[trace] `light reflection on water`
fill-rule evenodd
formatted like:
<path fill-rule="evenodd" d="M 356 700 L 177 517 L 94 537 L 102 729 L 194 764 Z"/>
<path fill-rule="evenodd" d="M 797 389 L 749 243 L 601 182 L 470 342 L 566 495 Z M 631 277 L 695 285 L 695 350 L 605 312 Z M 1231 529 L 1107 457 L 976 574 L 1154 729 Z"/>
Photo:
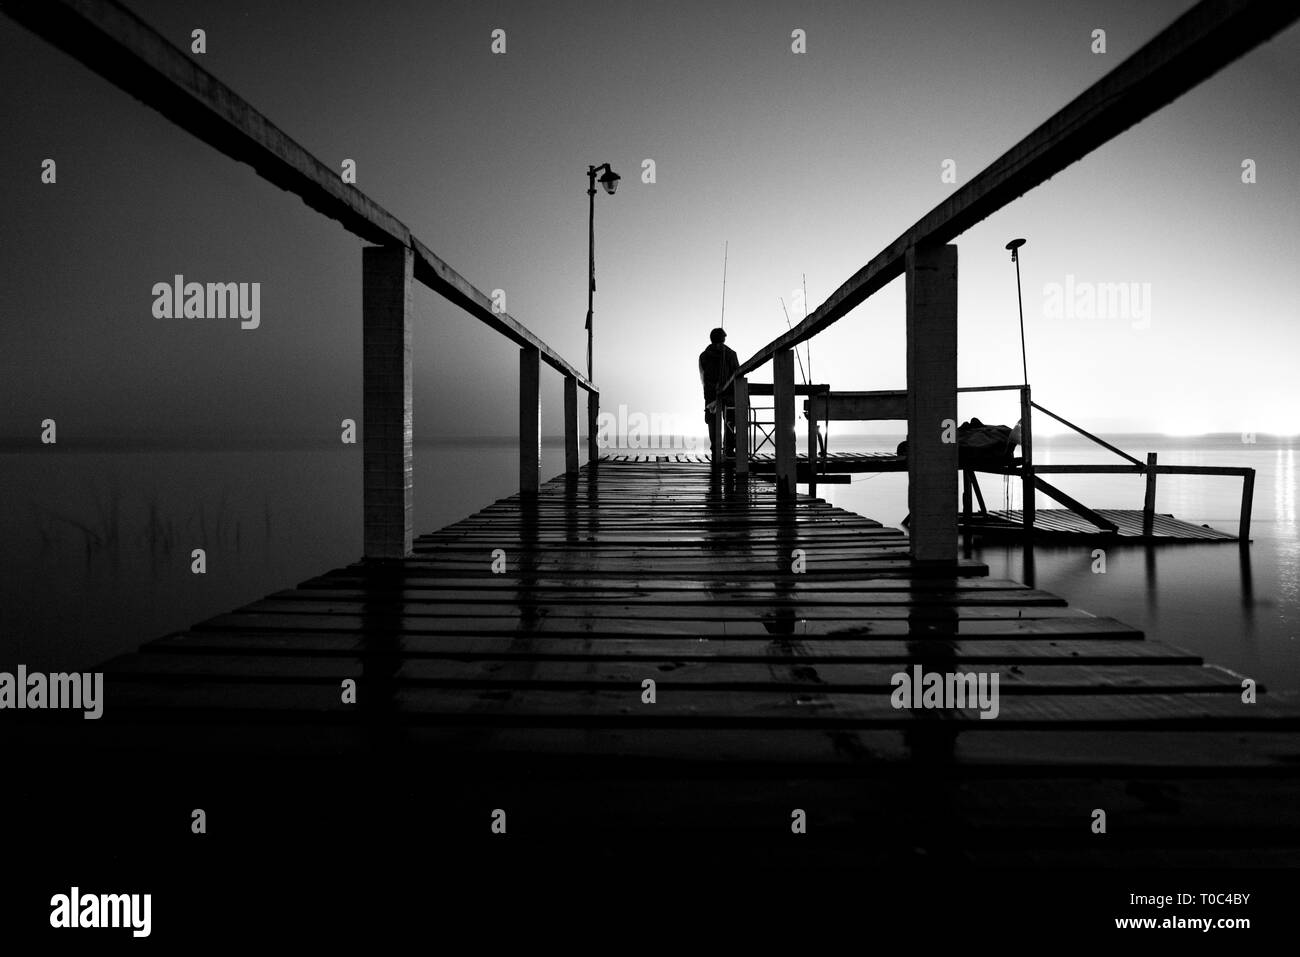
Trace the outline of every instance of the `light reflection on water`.
<path fill-rule="evenodd" d="M 1295 462 L 1295 450 L 1290 448 L 1276 450 L 1274 470 L 1275 479 L 1274 486 L 1274 512 L 1276 520 L 1280 523 L 1294 526 L 1296 522 L 1295 505 L 1296 487 Z"/>
<path fill-rule="evenodd" d="M 1276 690 L 1300 690 L 1300 531 L 1295 514 L 1295 450 L 1290 440 L 1271 447 L 1263 435 L 1251 446 L 1231 437 L 1214 440 L 1145 436 L 1115 443 L 1141 459 L 1145 451 L 1156 451 L 1161 464 L 1249 467 L 1257 470 L 1250 547 L 1244 553 L 1235 543 L 1112 547 L 1106 550 L 1106 574 L 1093 574 L 1092 546 L 1036 546 L 1030 564 L 1021 546 L 1004 544 L 978 546 L 973 554 L 988 563 L 991 576 L 1031 582 L 1098 616 L 1115 618 L 1145 631 L 1147 636 L 1196 652 L 1208 661 L 1247 675 Z M 1237 533 L 1242 482 L 1234 477 L 1160 475 L 1157 487 L 1156 511 Z M 896 526 L 907 513 L 905 475 L 883 474 L 873 478 L 857 476 L 851 485 L 826 486 L 819 494 L 842 507 Z M 1053 476 L 1053 481 L 1065 492 L 1093 507 L 1141 508 L 1144 490 L 1141 476 Z M 1099 464 L 1117 460 L 1086 442 L 1057 437 L 1036 442 L 1035 457 L 1042 462 Z M 1002 507 L 1002 480 L 981 475 L 989 508 Z M 1013 508 L 1020 508 L 1019 479 L 1008 482 Z M 1036 498 L 1037 508 L 1060 507 L 1040 494 Z"/>

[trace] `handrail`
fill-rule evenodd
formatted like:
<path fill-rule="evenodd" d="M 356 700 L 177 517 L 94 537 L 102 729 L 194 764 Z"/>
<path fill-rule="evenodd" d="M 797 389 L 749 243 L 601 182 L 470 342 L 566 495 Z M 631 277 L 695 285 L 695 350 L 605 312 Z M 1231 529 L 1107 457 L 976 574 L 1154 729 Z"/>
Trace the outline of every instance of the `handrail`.
<path fill-rule="evenodd" d="M 264 179 L 300 197 L 308 206 L 342 224 L 350 233 L 375 244 L 409 247 L 415 254 L 414 278 L 522 347 L 538 349 L 541 359 L 590 393 L 599 389 L 559 354 L 509 314 L 493 311 L 490 299 L 417 239 L 403 223 L 317 158 L 133 12 L 114 0 L 0 0 L 0 8 L 11 18 L 227 156 L 249 164 Z"/>
<path fill-rule="evenodd" d="M 1300 18 L 1300 5 L 1264 0 L 1203 0 L 1000 156 L 957 191 L 915 223 L 839 287 L 817 309 L 788 332 L 777 337 L 740 364 L 735 376 L 744 376 L 785 351 L 821 332 L 903 273 L 908 247 L 944 244 L 1153 113 Z"/>
<path fill-rule="evenodd" d="M 1030 399 L 1030 406 L 1046 414 L 1099 445 L 1137 465 L 1145 469 L 1145 465 L 1138 459 L 1125 452 L 1054 413 Z"/>
<path fill-rule="evenodd" d="M 371 244 L 362 248 L 363 544 L 366 559 L 403 559 L 413 553 L 413 469 L 412 284 L 418 281 L 519 346 L 520 496 L 535 496 L 539 489 L 541 407 L 539 373 L 543 361 L 564 375 L 565 471 L 572 478 L 579 473 L 577 389 L 587 390 L 588 462 L 593 469 L 598 461 L 597 436 L 599 389 L 572 365 L 508 313 L 496 309 L 491 299 L 413 236 L 409 228 L 284 133 L 249 104 L 117 0 L 0 0 L 0 11 L 227 156 L 252 166 L 260 177 L 301 198 L 309 207 L 341 223 L 350 232 Z"/>

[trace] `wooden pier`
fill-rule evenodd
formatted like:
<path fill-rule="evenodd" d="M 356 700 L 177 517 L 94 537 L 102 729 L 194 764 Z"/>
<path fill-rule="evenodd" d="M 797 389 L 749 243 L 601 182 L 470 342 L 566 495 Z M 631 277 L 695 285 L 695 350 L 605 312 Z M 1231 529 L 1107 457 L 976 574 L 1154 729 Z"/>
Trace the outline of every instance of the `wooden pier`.
<path fill-rule="evenodd" d="M 1037 509 L 1035 515 L 1034 540 L 1039 541 L 1102 541 L 1145 542 L 1163 544 L 1220 543 L 1239 542 L 1239 537 L 1206 525 L 1196 525 L 1167 514 L 1154 513 L 1148 526 L 1143 510 L 1132 509 L 1097 509 L 1095 514 L 1107 522 L 1107 527 L 1099 527 L 1087 519 L 1067 509 Z M 986 537 L 1006 537 L 1023 538 L 1023 510 L 996 510 L 988 511 L 986 520 L 962 522 L 962 530 Z"/>
<path fill-rule="evenodd" d="M 1033 524 L 1027 535 L 1034 542 L 1093 542 L 1158 544 L 1223 543 L 1243 541 L 1239 536 L 1154 511 L 1154 496 L 1148 496 L 1152 509 L 1089 509 L 1074 502 L 1079 511 L 1068 509 L 1035 509 Z M 848 484 L 856 473 L 908 472 L 907 457 L 879 451 L 827 452 L 810 460 L 807 454 L 796 455 L 796 483 L 815 487 L 819 484 Z M 957 525 L 960 532 L 991 539 L 1025 541 L 1026 523 L 1024 510 L 986 509 L 980 493 L 980 511 L 964 510 Z M 607 453 L 606 461 L 637 463 L 667 462 L 705 464 L 713 461 L 711 453 L 689 450 L 677 451 L 626 451 Z M 771 453 L 751 453 L 748 463 L 749 471 L 762 479 L 775 475 L 775 456 Z M 1254 469 L 1214 469 L 1212 474 L 1248 475 L 1244 497 L 1252 493 Z M 1250 507 L 1248 498 L 1243 498 L 1243 532 L 1248 532 Z M 973 469 L 966 471 L 967 489 L 979 489 Z M 1023 469 L 1018 467 L 1000 474 L 1020 475 Z M 1168 472 L 1184 471 L 1171 466 Z"/>
<path fill-rule="evenodd" d="M 64 834 L 39 892 L 93 871 L 118 888 L 128 860 L 144 859 L 136 884 L 175 873 L 203 876 L 212 847 L 234 848 L 209 886 L 258 886 L 278 903 L 286 873 L 391 877 L 391 855 L 412 852 L 401 873 L 430 868 L 490 902 L 523 861 L 535 877 L 575 863 L 589 883 L 615 883 L 640 865 L 684 880 L 700 862 L 728 869 L 779 868 L 787 878 L 837 866 L 894 879 L 901 865 L 957 876 L 965 866 L 1296 866 L 1300 861 L 1300 705 L 1242 676 L 1038 589 L 990 578 L 980 562 L 958 556 L 957 445 L 957 288 L 957 237 L 1296 21 L 1300 10 L 1259 0 L 1203 0 L 903 231 L 799 323 L 743 361 L 730 384 L 739 422 L 747 421 L 751 395 L 773 395 L 771 483 L 755 475 L 745 428 L 733 469 L 682 454 L 598 458 L 598 386 L 424 244 L 409 229 L 119 2 L 0 0 L 0 10 L 192 134 L 371 244 L 360 251 L 364 558 L 144 646 L 105 665 L 104 716 L 16 711 L 0 727 L 15 781 L 8 816 L 23 863 L 49 851 L 52 834 Z M 413 287 L 419 283 L 518 346 L 519 493 L 444 529 L 419 537 L 413 529 Z M 857 463 L 907 471 L 910 518 L 907 534 L 799 493 L 795 396 L 833 405 L 827 386 L 795 386 L 793 351 L 897 278 L 906 283 L 907 389 L 847 399 L 907 423 L 908 457 Z M 1027 492 L 1021 529 L 1033 532 L 1035 490 L 1062 499 L 1043 474 L 1100 470 L 1145 475 L 1144 535 L 1154 532 L 1156 476 L 1181 471 L 1242 477 L 1241 543 L 1247 546 L 1253 471 L 1175 468 L 1135 459 L 1106 467 L 1035 465 L 1030 410 L 1028 382 L 1020 389 L 1025 453 L 1014 467 Z M 893 697 L 899 675 L 998 678 L 989 706 L 907 706 Z M 563 377 L 565 475 L 540 482 L 540 380 L 545 366 Z M 579 391 L 586 391 L 586 466 L 580 463 Z M 194 845 L 189 817 L 203 813 L 213 832 Z M 230 902 L 200 894 L 196 921 Z M 931 920 L 954 902 L 921 900 Z M 1070 499 L 1071 512 L 1120 524 Z M 771 386 L 748 380 L 771 362 Z M 804 462 L 810 488 L 824 471 Z"/>
<path fill-rule="evenodd" d="M 64 727 L 112 765 L 143 756 L 172 770 L 237 757 L 242 788 L 296 794 L 306 758 L 380 775 L 437 767 L 436 805 L 477 806 L 479 818 L 507 803 L 533 838 L 555 837 L 548 816 L 566 803 L 582 803 L 587 838 L 611 841 L 618 832 L 745 838 L 755 855 L 789 832 L 793 808 L 807 813 L 818 859 L 831 864 L 950 854 L 978 864 L 1130 863 L 1136 859 L 1199 863 L 1300 862 L 1299 708 L 1261 692 L 1258 703 L 1242 703 L 1242 677 L 1037 589 L 988 577 L 982 563 L 962 559 L 946 570 L 912 561 L 904 533 L 806 496 L 781 500 L 771 487 L 701 463 L 607 461 L 543 484 L 536 497 L 514 496 L 417 541 L 410 557 L 343 567 L 146 645 L 106 665 L 106 712 L 96 728 Z M 893 706 L 893 676 L 914 669 L 1000 675 L 1000 709 L 991 721 L 972 707 L 931 711 Z M 384 790 L 358 799 L 376 815 L 400 809 L 409 798 Z M 1109 814 L 1109 836 L 1090 833 L 1090 814 L 1099 807 Z M 354 703 L 340 693 L 347 680 L 356 681 Z M 294 776 L 282 780 L 275 767 L 287 759 Z"/>

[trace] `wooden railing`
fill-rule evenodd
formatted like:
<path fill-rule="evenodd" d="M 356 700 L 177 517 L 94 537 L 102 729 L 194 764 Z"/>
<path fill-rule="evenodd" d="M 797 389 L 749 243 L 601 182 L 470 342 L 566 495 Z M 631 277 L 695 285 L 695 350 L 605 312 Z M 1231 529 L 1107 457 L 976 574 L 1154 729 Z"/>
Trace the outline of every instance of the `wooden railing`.
<path fill-rule="evenodd" d="M 411 553 L 413 537 L 412 283 L 419 282 L 519 346 L 520 490 L 525 495 L 537 493 L 540 479 L 540 364 L 547 364 L 564 376 L 565 471 L 575 475 L 579 469 L 577 390 L 587 391 L 589 463 L 595 467 L 599 391 L 584 375 L 423 244 L 401 222 L 300 145 L 154 29 L 116 0 L 0 0 L 4 13 L 222 153 L 251 165 L 262 178 L 298 196 L 308 205 L 374 246 L 363 249 L 363 387 L 364 551 L 367 558 L 400 558 Z"/>
<path fill-rule="evenodd" d="M 793 347 L 826 329 L 897 277 L 906 276 L 910 539 L 913 560 L 952 563 L 957 559 L 956 502 L 951 492 L 957 467 L 957 445 L 942 441 L 943 425 L 956 417 L 956 246 L 946 243 L 1153 113 L 1300 18 L 1300 5 L 1262 0 L 1203 0 L 1025 137 L 895 239 L 836 290 L 805 319 L 742 362 L 731 382 L 738 412 L 746 402 L 747 375 L 772 361 L 776 413 L 776 477 L 778 494 L 791 497 L 795 491 Z M 1033 483 L 1032 430 L 1026 404 L 1022 427 L 1031 457 L 1026 482 Z"/>
<path fill-rule="evenodd" d="M 1143 536 L 1149 538 L 1153 535 L 1157 474 L 1236 476 L 1243 480 L 1240 508 L 1238 541 L 1248 544 L 1255 471 L 1248 467 L 1158 466 L 1156 452 L 1148 453 L 1145 462 L 1032 400 L 1029 385 L 959 386 L 957 394 L 1008 391 L 1018 392 L 1020 409 L 1020 455 L 1008 457 L 1006 463 L 967 464 L 959 462 L 963 479 L 960 507 L 968 527 L 972 517 L 972 492 L 979 497 L 982 509 L 985 501 L 973 473 L 982 472 L 1019 476 L 1022 481 L 1022 524 L 1026 533 L 1032 535 L 1036 520 L 1035 491 L 1040 491 L 1104 531 L 1117 532 L 1119 526 L 1041 478 L 1041 474 L 1140 474 L 1146 477 L 1143 511 Z M 820 452 L 824 480 L 829 444 L 820 434 L 819 422 L 908 420 L 908 390 L 882 390 L 858 392 L 831 391 L 827 384 L 795 386 L 796 394 L 809 396 L 804 405 L 808 424 L 809 465 L 807 470 L 809 493 L 815 495 L 818 479 L 817 448 Z M 1100 447 L 1126 460 L 1128 464 L 1041 465 L 1036 462 L 1033 449 L 1033 410 L 1040 411 Z M 747 395 L 773 395 L 772 386 L 748 384 Z M 748 464 L 738 455 L 737 472 L 748 471 Z"/>
<path fill-rule="evenodd" d="M 1021 476 L 1022 482 L 1022 523 L 1026 533 L 1032 534 L 1035 522 L 1035 491 L 1041 491 L 1075 513 L 1104 530 L 1117 531 L 1115 524 L 1041 478 L 1041 474 L 1139 474 L 1146 478 L 1143 511 L 1143 536 L 1150 539 L 1154 530 L 1157 474 L 1234 476 L 1242 479 L 1238 540 L 1248 545 L 1253 501 L 1255 470 L 1247 467 L 1157 465 L 1157 452 L 1147 452 L 1146 463 L 1032 400 L 1029 385 L 961 387 L 957 392 L 1017 391 L 1020 396 L 1022 441 L 1019 466 L 1014 462 L 1005 466 L 979 465 L 964 469 L 967 474 L 963 484 L 962 505 L 966 520 L 970 520 L 971 512 L 969 472 L 980 471 Z M 1035 462 L 1032 442 L 1033 428 L 1033 409 L 1043 413 L 1102 448 L 1126 460 L 1128 464 L 1040 464 Z"/>

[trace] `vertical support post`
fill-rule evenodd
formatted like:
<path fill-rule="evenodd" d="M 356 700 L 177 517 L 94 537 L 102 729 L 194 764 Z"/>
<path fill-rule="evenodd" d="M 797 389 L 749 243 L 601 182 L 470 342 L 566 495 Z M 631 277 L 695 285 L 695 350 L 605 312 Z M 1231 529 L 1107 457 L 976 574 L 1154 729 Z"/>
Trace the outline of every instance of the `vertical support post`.
<path fill-rule="evenodd" d="M 519 380 L 519 437 L 520 490 L 523 495 L 536 494 L 539 488 L 540 465 L 540 353 L 537 347 L 525 346 L 520 349 Z"/>
<path fill-rule="evenodd" d="M 400 559 L 412 553 L 413 535 L 412 305 L 413 251 L 407 246 L 376 246 L 363 248 L 363 417 L 363 551 L 366 558 Z"/>
<path fill-rule="evenodd" d="M 967 469 L 962 472 L 963 479 L 962 492 L 962 508 L 963 520 L 969 528 L 972 517 L 972 474 L 971 470 Z"/>
<path fill-rule="evenodd" d="M 716 442 L 711 450 L 711 463 L 714 468 L 721 468 L 725 457 L 725 441 L 726 437 L 725 430 L 726 423 L 725 414 L 725 406 L 723 402 L 723 397 L 719 394 L 714 414 L 714 426 L 713 433 L 716 438 Z"/>
<path fill-rule="evenodd" d="M 593 389 L 588 391 L 587 400 L 588 454 L 588 461 L 589 471 L 595 471 L 599 460 L 598 433 L 599 405 L 599 393 Z"/>
<path fill-rule="evenodd" d="M 1033 457 L 1031 388 L 1027 384 L 1021 387 L 1022 477 L 1022 523 L 1026 535 L 1032 535 L 1036 514 L 1035 491 L 1035 477 Z"/>
<path fill-rule="evenodd" d="M 815 497 L 817 490 L 817 421 L 814 407 L 814 395 L 810 392 L 807 398 L 807 414 L 808 432 L 807 436 L 809 477 L 809 495 Z"/>
<path fill-rule="evenodd" d="M 1145 492 L 1143 512 L 1143 537 L 1149 539 L 1153 536 L 1154 515 L 1157 475 L 1155 468 L 1157 461 L 1157 453 L 1150 451 L 1147 455 L 1147 462 Z"/>
<path fill-rule="evenodd" d="M 748 383 L 746 377 L 736 376 L 733 383 L 736 427 L 736 451 L 735 472 L 739 475 L 747 475 L 749 471 L 750 441 L 749 418 L 749 400 Z"/>
<path fill-rule="evenodd" d="M 564 381 L 564 427 L 565 449 L 565 470 L 567 475 L 576 475 L 579 471 L 579 427 L 577 391 L 577 380 L 572 376 L 565 376 Z"/>
<path fill-rule="evenodd" d="M 908 464 L 911 556 L 914 561 L 955 563 L 957 556 L 957 480 L 958 449 L 955 437 L 957 406 L 957 246 L 951 245 L 911 247 L 906 251 Z"/>
<path fill-rule="evenodd" d="M 795 411 L 794 356 L 791 349 L 782 349 L 775 354 L 773 364 L 775 475 L 777 496 L 793 498 L 796 493 L 797 469 L 797 458 L 795 442 Z"/>
<path fill-rule="evenodd" d="M 1251 518 L 1253 503 L 1253 492 L 1255 480 L 1255 469 L 1248 469 L 1244 471 L 1239 527 L 1239 542 L 1243 545 L 1249 544 Z"/>

